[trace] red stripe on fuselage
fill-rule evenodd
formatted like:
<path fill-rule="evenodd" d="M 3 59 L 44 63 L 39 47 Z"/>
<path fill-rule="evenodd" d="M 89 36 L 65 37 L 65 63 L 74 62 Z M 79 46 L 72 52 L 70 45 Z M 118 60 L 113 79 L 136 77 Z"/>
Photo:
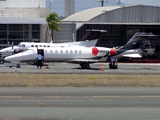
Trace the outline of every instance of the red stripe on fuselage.
<path fill-rule="evenodd" d="M 92 49 L 92 53 L 95 57 L 98 53 L 98 48 L 94 47 Z"/>

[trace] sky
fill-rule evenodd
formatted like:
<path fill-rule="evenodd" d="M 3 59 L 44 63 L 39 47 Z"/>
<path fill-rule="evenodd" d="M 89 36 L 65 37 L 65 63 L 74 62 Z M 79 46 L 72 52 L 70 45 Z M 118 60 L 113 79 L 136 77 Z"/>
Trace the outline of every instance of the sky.
<path fill-rule="evenodd" d="M 96 7 L 100 7 L 101 5 L 100 1 L 99 3 L 100 0 L 75 0 L 75 12 L 77 12 L 91 8 Z M 135 5 L 140 4 L 147 5 L 160 6 L 160 0 L 120 0 L 122 4 L 123 3 L 129 5 Z M 56 12 L 59 16 L 64 16 L 64 0 L 52 0 L 52 5 L 51 3 L 52 7 L 50 8 L 52 8 L 52 12 Z M 103 0 L 105 1 L 104 6 L 114 6 L 118 5 L 118 0 Z M 47 0 L 47 4 L 49 4 L 49 0 Z"/>

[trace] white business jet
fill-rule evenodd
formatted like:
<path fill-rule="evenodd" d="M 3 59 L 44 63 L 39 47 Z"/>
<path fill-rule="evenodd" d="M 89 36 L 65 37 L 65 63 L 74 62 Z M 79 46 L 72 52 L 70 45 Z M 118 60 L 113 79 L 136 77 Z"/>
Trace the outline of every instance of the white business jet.
<path fill-rule="evenodd" d="M 19 62 L 36 62 L 36 56 L 39 52 L 40 53 L 44 56 L 44 62 L 67 62 L 76 63 L 80 64 L 81 68 L 84 69 L 89 69 L 90 67 L 89 63 L 93 63 L 102 61 L 106 61 L 107 58 L 119 58 L 123 57 L 140 58 L 142 57 L 142 53 L 141 49 L 137 49 L 143 44 L 144 44 L 145 40 L 134 40 L 132 41 L 131 41 L 124 46 L 118 49 L 101 47 L 75 47 L 69 46 L 46 48 L 36 49 L 38 48 L 30 48 L 27 50 L 23 52 L 9 56 L 5 58 L 6 61 Z"/>
<path fill-rule="evenodd" d="M 92 29 L 91 30 L 87 30 L 85 35 L 83 36 L 81 40 L 77 42 L 73 42 L 59 43 L 43 43 L 27 42 L 22 42 L 20 43 L 16 46 L 8 47 L 0 50 L 0 54 L 1 53 L 3 57 L 7 57 L 7 56 L 21 52 L 28 49 L 29 48 L 37 48 L 48 47 L 46 48 L 53 47 L 62 47 L 60 46 L 68 47 L 66 46 L 70 47 L 69 46 L 75 47 L 73 46 L 78 47 L 76 46 L 88 47 L 95 46 L 102 33 L 106 33 L 108 32 L 104 30 L 100 30 Z"/>

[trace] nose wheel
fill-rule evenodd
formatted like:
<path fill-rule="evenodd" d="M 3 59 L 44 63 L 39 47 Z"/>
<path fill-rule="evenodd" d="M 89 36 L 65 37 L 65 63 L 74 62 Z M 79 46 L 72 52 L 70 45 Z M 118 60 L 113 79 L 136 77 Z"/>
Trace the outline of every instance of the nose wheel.
<path fill-rule="evenodd" d="M 4 60 L 0 60 L 0 64 L 4 64 Z"/>

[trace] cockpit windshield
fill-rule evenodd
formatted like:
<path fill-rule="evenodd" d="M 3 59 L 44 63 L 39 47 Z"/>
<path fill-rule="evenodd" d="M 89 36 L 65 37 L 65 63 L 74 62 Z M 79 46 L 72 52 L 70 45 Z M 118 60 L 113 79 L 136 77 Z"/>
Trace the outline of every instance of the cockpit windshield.
<path fill-rule="evenodd" d="M 25 50 L 21 53 L 25 52 L 29 53 L 33 53 L 35 51 L 32 49 L 27 49 Z"/>
<path fill-rule="evenodd" d="M 21 47 L 23 45 L 19 44 L 18 43 L 17 47 Z"/>
<path fill-rule="evenodd" d="M 28 49 L 24 52 L 29 53 L 34 53 L 34 50 L 30 49 Z"/>
<path fill-rule="evenodd" d="M 17 47 L 23 47 L 24 49 L 25 45 L 26 44 L 18 44 Z"/>

